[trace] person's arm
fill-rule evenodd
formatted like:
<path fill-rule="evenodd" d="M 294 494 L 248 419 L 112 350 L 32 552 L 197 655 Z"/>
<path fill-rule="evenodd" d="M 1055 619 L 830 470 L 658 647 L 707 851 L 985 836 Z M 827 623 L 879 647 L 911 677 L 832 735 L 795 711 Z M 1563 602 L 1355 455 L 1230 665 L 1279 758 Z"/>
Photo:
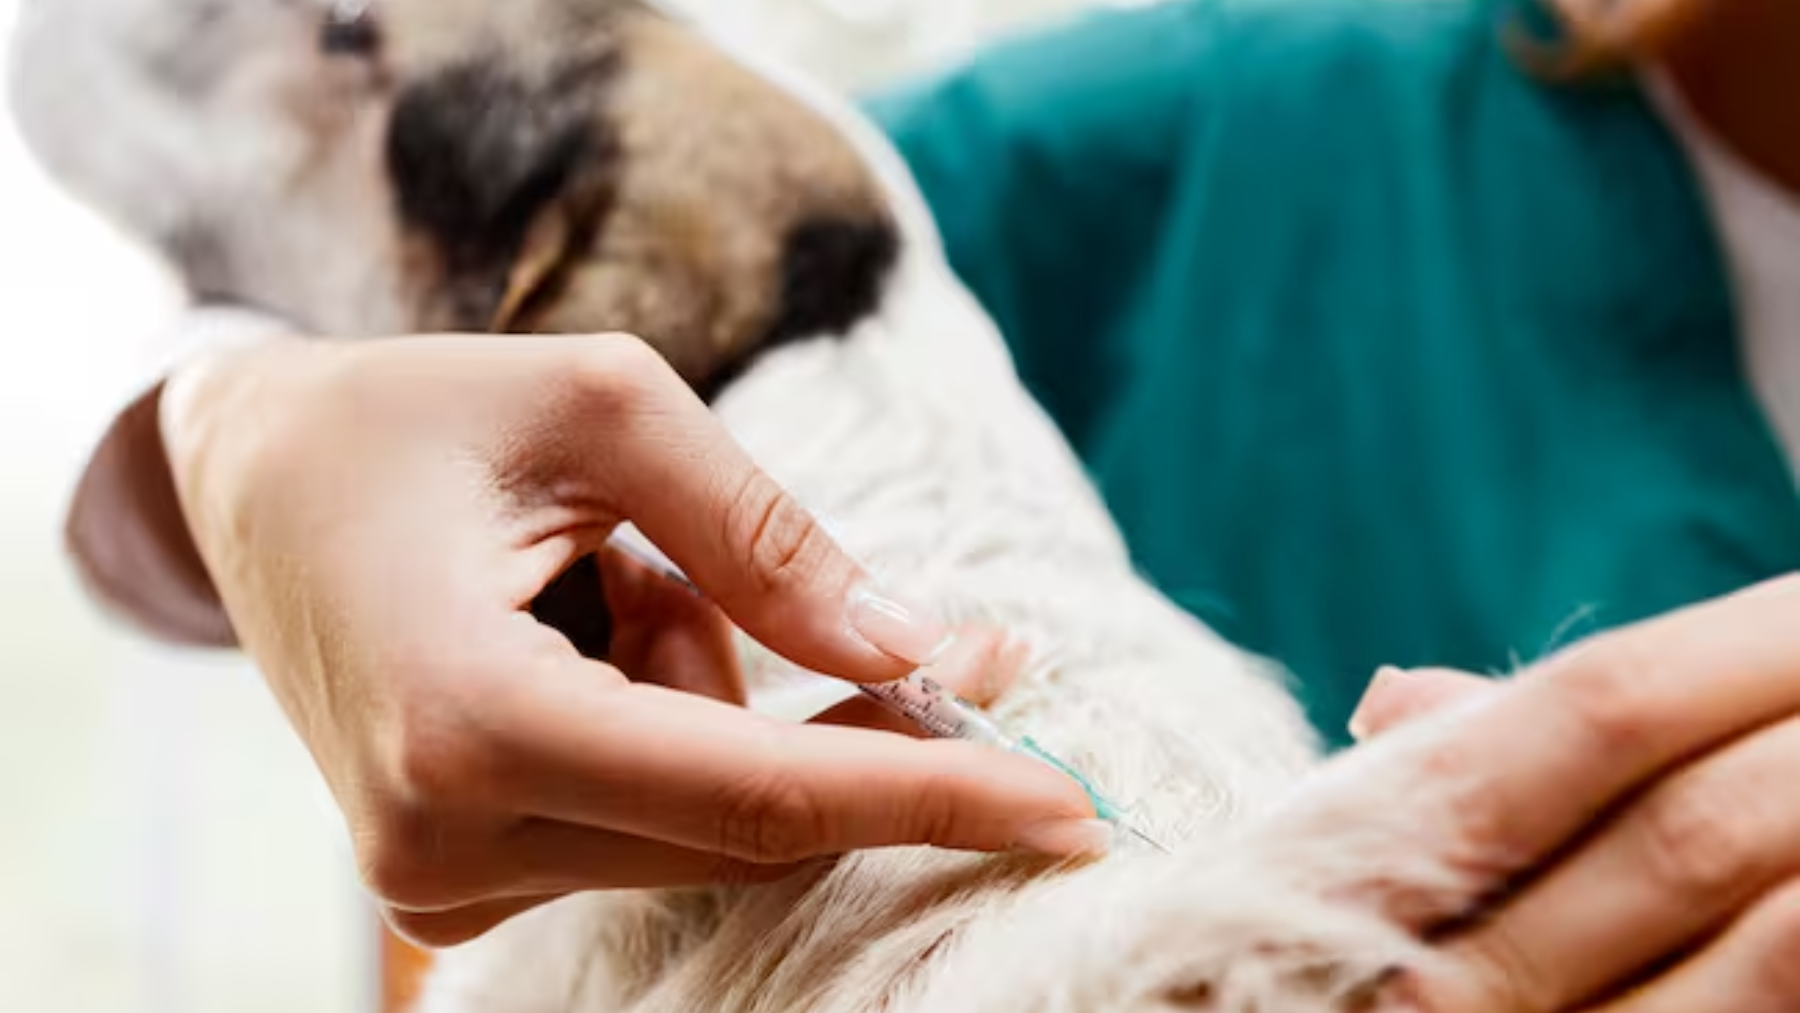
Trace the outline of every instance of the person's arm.
<path fill-rule="evenodd" d="M 178 324 L 174 352 L 157 363 L 145 390 L 117 415 L 91 454 L 71 500 L 65 523 L 65 541 L 75 569 L 89 594 L 129 624 L 158 640 L 190 646 L 231 647 L 237 643 L 230 622 L 187 526 L 171 476 L 160 419 L 166 375 L 196 358 L 252 343 L 297 339 L 282 321 L 248 311 L 223 307 L 201 307 L 189 312 Z"/>
<path fill-rule="evenodd" d="M 1116 339 L 1132 306 L 1167 253 L 1165 232 L 1188 149 L 1204 135 L 1200 122 L 1227 71 L 1218 3 L 1189 0 L 1139 9 L 1106 11 L 1006 42 L 946 71 L 868 100 L 865 106 L 906 160 L 940 228 L 950 264 L 1000 326 L 1013 352 L 1023 379 L 1080 446 L 1091 422 L 1132 368 L 1129 349 Z"/>

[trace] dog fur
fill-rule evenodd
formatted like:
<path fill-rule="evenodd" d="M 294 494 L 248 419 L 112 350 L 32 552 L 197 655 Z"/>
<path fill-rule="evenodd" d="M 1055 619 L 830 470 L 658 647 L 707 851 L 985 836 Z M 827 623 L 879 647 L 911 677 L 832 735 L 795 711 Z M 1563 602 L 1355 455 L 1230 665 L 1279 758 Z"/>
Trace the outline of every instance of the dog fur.
<path fill-rule="evenodd" d="M 639 332 L 678 366 L 761 464 L 823 519 L 851 552 L 953 621 L 994 622 L 1030 644 L 1034 661 L 995 712 L 1075 764 L 1177 853 L 1124 850 L 1081 867 L 908 848 L 847 855 L 768 886 L 578 895 L 440 956 L 419 1013 L 795 1013 L 1217 1010 L 1233 1013 L 1369 1010 L 1392 970 L 1426 959 L 1393 895 L 1447 910 L 1467 901 L 1486 856 L 1453 868 L 1402 859 L 1419 828 L 1379 817 L 1385 767 L 1359 758 L 1315 776 L 1317 745 L 1275 670 L 1230 646 L 1146 585 L 1078 461 L 1016 378 L 1002 338 L 946 266 L 933 224 L 900 159 L 856 113 L 798 77 L 627 0 L 385 0 L 368 37 L 328 36 L 323 5 L 299 0 L 37 0 L 24 8 L 16 108 L 34 150 L 67 185 L 169 259 L 199 297 L 258 306 L 321 334 L 374 336 L 446 329 Z M 743 642 L 754 706 L 788 715 L 816 710 L 847 692 Z M 590 614 L 599 607 L 591 570 L 552 589 L 539 616 Z M 604 654 L 607 629 L 567 631 L 586 652 Z"/>

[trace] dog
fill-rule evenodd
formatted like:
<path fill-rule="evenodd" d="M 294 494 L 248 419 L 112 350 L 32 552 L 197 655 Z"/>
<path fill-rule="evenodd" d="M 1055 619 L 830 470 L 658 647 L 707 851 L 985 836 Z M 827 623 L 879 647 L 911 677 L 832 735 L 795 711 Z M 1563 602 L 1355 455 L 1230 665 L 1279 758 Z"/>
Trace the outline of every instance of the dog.
<path fill-rule="evenodd" d="M 1001 335 L 948 268 L 930 215 L 898 155 L 853 109 L 803 78 L 635 0 L 380 0 L 367 7 L 296 0 L 29 0 L 22 15 L 13 96 L 27 142 L 60 181 L 166 258 L 198 299 L 254 306 L 320 335 L 367 337 L 446 331 L 637 333 L 669 360 L 766 470 L 827 522 L 847 550 L 952 621 L 994 624 L 1030 645 L 1031 663 L 993 712 L 1079 769 L 1175 853 L 1124 850 L 1085 865 L 903 848 L 841 856 L 771 885 L 577 895 L 439 955 L 418 1013 L 941 1013 L 1031 1011 L 1351 1011 L 1376 1008 L 1393 971 L 1428 960 L 1412 924 L 1371 886 L 1397 883 L 1447 909 L 1473 890 L 1468 871 L 1407 857 L 1411 827 L 1380 814 L 1401 785 L 1370 760 L 1330 766 L 1275 666 L 1236 649 L 1148 586 L 1070 447 L 1017 379 Z M 607 628 L 576 619 L 605 611 L 596 567 L 569 572 L 538 602 L 538 614 L 592 656 L 605 656 Z M 753 707 L 799 713 L 846 692 L 743 642 Z"/>

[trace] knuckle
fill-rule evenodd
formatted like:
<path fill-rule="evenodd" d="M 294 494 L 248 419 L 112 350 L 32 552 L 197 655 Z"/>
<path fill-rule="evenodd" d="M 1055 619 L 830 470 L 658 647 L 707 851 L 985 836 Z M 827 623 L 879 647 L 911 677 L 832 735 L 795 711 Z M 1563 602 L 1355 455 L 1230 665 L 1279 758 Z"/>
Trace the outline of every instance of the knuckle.
<path fill-rule="evenodd" d="M 770 778 L 754 781 L 740 787 L 723 809 L 719 818 L 719 853 L 758 864 L 789 864 L 811 857 L 818 842 L 824 839 L 823 815 L 807 791 L 798 784 L 784 778 Z"/>
<path fill-rule="evenodd" d="M 446 896 L 445 884 L 429 845 L 430 832 L 421 830 L 426 820 L 391 814 L 382 817 L 376 830 L 358 842 L 357 858 L 360 875 L 367 888 L 377 897 L 388 904 L 406 908 L 426 908 L 438 906 Z"/>
<path fill-rule="evenodd" d="M 771 478 L 759 471 L 753 471 L 742 483 L 731 499 L 725 515 L 727 545 L 744 546 L 754 586 L 749 589 L 753 594 L 766 595 L 807 577 L 822 547 L 822 531 L 814 519 Z"/>
<path fill-rule="evenodd" d="M 963 825 L 959 817 L 959 800 L 962 796 L 962 782 L 954 775 L 940 772 L 928 776 L 921 784 L 919 790 L 908 799 L 906 837 L 908 843 L 950 846 L 961 842 Z"/>
<path fill-rule="evenodd" d="M 496 689 L 487 664 L 473 656 L 437 663 L 415 659 L 395 665 L 399 685 L 388 740 L 389 786 L 393 794 L 408 805 L 421 808 L 466 807 L 481 802 L 495 779 L 507 744 L 503 724 L 478 719 Z"/>
<path fill-rule="evenodd" d="M 1597 639 L 1573 655 L 1567 668 L 1556 674 L 1556 686 L 1564 711 L 1593 742 L 1593 749 L 1606 755 L 1639 753 L 1650 741 L 1657 724 L 1653 703 L 1659 696 L 1663 663 L 1656 649 L 1647 643 L 1642 630 L 1609 634 Z"/>
<path fill-rule="evenodd" d="M 472 735 L 451 730 L 435 717 L 421 715 L 405 722 L 395 746 L 393 779 L 396 792 L 408 806 L 419 808 L 447 806 L 467 797 L 478 780 L 475 773 L 481 748 Z"/>
<path fill-rule="evenodd" d="M 1703 898 L 1721 891 L 1738 892 L 1746 877 L 1755 873 L 1762 863 L 1761 807 L 1731 787 L 1727 777 L 1689 777 L 1675 782 L 1646 800 L 1637 824 L 1637 838 L 1644 867 L 1653 884 L 1682 898 Z"/>
<path fill-rule="evenodd" d="M 1434 842 L 1442 868 L 1482 891 L 1496 887 L 1528 864 L 1532 854 L 1514 807 L 1508 804 L 1508 797 L 1494 791 L 1486 774 L 1488 761 L 1486 755 L 1461 737 L 1441 734 L 1421 748 L 1416 764 L 1395 772 L 1408 780 L 1404 790 L 1390 777 L 1381 783 L 1390 789 L 1412 791 L 1428 803 L 1427 811 L 1438 813 L 1441 820 L 1425 839 Z"/>
<path fill-rule="evenodd" d="M 655 391 L 667 370 L 666 363 L 648 343 L 632 335 L 618 334 L 604 336 L 591 342 L 583 354 L 576 361 L 570 377 L 580 393 L 597 399 L 600 405 L 628 413 L 641 404 L 643 397 Z"/>
<path fill-rule="evenodd" d="M 362 821 L 355 834 L 354 848 L 359 876 L 372 895 L 394 907 L 412 910 L 439 910 L 466 901 L 483 867 L 479 844 L 467 836 L 468 827 L 457 824 L 438 809 L 390 798 Z"/>

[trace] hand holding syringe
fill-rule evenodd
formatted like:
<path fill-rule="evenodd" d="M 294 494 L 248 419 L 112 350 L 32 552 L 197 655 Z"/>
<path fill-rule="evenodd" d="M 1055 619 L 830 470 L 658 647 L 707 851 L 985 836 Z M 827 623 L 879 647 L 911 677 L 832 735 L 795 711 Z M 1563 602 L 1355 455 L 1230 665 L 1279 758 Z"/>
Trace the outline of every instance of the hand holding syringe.
<path fill-rule="evenodd" d="M 1098 792 L 1082 775 L 1043 749 L 1030 738 L 1009 735 L 977 706 L 958 697 L 918 670 L 894 682 L 858 686 L 862 693 L 893 713 L 910 721 L 933 738 L 962 740 L 988 745 L 1036 759 L 1061 771 L 1079 784 L 1095 806 L 1097 816 L 1144 845 L 1166 853 L 1168 849 L 1129 822 L 1123 810 Z M 700 594 L 696 586 L 675 565 L 629 527 L 621 527 L 609 540 L 609 545 L 657 573 Z"/>

